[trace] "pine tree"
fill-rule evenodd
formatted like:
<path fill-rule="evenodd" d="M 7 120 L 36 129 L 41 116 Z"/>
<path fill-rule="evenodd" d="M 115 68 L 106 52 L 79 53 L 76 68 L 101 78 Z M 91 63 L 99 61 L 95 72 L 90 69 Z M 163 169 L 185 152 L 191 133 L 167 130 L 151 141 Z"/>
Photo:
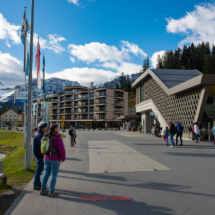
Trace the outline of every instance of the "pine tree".
<path fill-rule="evenodd" d="M 210 74 L 211 72 L 210 60 L 210 56 L 208 55 L 205 60 L 204 63 L 203 72 L 206 74 Z"/>
<path fill-rule="evenodd" d="M 144 59 L 142 69 L 142 73 L 144 73 L 149 67 L 150 69 L 150 63 L 149 56 L 148 56 Z"/>
<path fill-rule="evenodd" d="M 117 82 L 116 85 L 115 89 L 119 89 L 119 84 Z"/>

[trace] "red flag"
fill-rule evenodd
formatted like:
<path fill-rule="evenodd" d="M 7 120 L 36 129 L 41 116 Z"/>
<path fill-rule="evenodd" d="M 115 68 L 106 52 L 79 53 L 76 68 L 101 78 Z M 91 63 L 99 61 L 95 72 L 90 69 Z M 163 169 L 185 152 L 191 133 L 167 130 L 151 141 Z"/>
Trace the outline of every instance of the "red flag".
<path fill-rule="evenodd" d="M 41 54 L 40 49 L 40 45 L 38 40 L 37 48 L 37 52 L 35 57 L 35 61 L 37 73 L 37 86 L 40 90 L 41 88 L 41 81 L 40 66 L 40 56 Z"/>

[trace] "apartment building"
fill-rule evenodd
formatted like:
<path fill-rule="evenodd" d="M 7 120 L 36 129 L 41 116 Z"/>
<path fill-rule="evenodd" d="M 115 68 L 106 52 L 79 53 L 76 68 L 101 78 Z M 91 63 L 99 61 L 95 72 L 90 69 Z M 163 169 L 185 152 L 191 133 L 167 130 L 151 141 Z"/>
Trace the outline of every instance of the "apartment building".
<path fill-rule="evenodd" d="M 49 101 L 49 120 L 50 124 L 62 122 L 63 115 L 65 120 L 64 121 L 67 128 L 71 126 L 71 124 L 78 128 L 104 128 L 117 127 L 121 126 L 121 121 L 116 119 L 116 118 L 121 116 L 128 115 L 128 93 L 122 90 L 118 89 L 110 89 L 106 88 L 94 89 L 90 89 L 86 87 L 78 86 L 73 86 L 69 87 L 64 88 L 65 93 L 60 95 L 52 95 Z"/>

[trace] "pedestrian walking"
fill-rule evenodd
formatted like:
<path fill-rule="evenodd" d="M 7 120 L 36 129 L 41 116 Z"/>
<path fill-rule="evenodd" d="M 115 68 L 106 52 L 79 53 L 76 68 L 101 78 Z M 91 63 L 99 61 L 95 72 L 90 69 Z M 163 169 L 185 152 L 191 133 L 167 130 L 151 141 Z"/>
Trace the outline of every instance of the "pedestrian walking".
<path fill-rule="evenodd" d="M 70 139 L 71 147 L 75 146 L 73 145 L 76 144 L 76 139 L 77 135 L 76 134 L 76 130 L 73 126 L 72 124 L 71 127 L 69 130 Z"/>
<path fill-rule="evenodd" d="M 176 132 L 176 128 L 174 124 L 170 121 L 169 123 L 169 127 L 170 126 L 168 131 L 170 138 L 171 146 L 169 147 L 174 147 L 175 144 L 173 138 L 177 131 Z"/>
<path fill-rule="evenodd" d="M 169 136 L 168 131 L 168 127 L 166 127 L 166 131 L 165 129 L 163 133 L 163 138 L 166 144 L 166 146 L 169 146 L 168 138 Z"/>
<path fill-rule="evenodd" d="M 212 130 L 213 134 L 214 146 L 215 144 L 215 121 L 213 121 L 213 125 Z"/>
<path fill-rule="evenodd" d="M 196 143 L 199 143 L 200 142 L 200 138 L 199 129 L 198 122 L 196 122 L 194 126 L 195 140 Z"/>
<path fill-rule="evenodd" d="M 37 161 L 37 165 L 35 173 L 34 184 L 34 190 L 41 190 L 41 183 L 40 179 L 42 171 L 44 170 L 44 166 L 43 155 L 41 152 L 41 139 L 43 138 L 44 134 L 44 132 L 46 132 L 48 128 L 47 129 L 47 124 L 44 122 L 40 122 L 38 125 L 38 129 L 35 134 L 34 136 L 33 147 L 33 151 Z"/>
<path fill-rule="evenodd" d="M 152 122 L 151 129 L 151 136 L 153 136 L 154 132 L 154 124 Z"/>
<path fill-rule="evenodd" d="M 65 160 L 66 154 L 62 139 L 60 134 L 59 133 L 59 128 L 57 124 L 53 124 L 50 129 L 49 136 L 48 136 L 51 140 L 52 138 L 52 144 L 54 153 L 48 155 L 44 155 L 45 171 L 45 173 L 42 180 L 42 185 L 40 194 L 43 195 L 49 194 L 49 197 L 53 197 L 57 195 L 57 192 L 55 191 L 55 187 L 57 179 L 58 171 L 59 173 L 60 162 L 66 161 Z M 47 182 L 50 176 L 51 174 L 50 185 L 49 190 L 46 189 Z"/>
<path fill-rule="evenodd" d="M 176 147 L 178 144 L 178 137 L 180 137 L 181 142 L 180 146 L 183 146 L 182 139 L 183 132 L 184 128 L 179 121 L 176 125 L 177 130 L 176 141 Z"/>

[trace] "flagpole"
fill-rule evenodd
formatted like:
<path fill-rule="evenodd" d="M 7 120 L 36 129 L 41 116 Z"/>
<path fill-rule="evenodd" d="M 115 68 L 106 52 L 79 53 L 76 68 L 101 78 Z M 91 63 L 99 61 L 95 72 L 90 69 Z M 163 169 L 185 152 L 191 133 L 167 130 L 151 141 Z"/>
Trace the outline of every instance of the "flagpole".
<path fill-rule="evenodd" d="M 37 102 L 36 115 L 36 126 L 38 126 L 38 77 L 39 79 L 38 75 L 38 67 L 37 70 L 37 95 L 36 93 Z M 38 38 L 38 44 L 39 42 L 39 36 Z M 38 57 L 40 57 L 39 55 Z M 39 69 L 40 70 L 40 67 Z M 39 71 L 39 72 L 40 72 L 40 71 Z"/>
<path fill-rule="evenodd" d="M 25 26 L 24 33 L 25 31 L 24 40 L 24 66 L 23 66 L 25 77 L 25 83 L 24 87 L 26 90 L 26 50 L 27 52 L 26 47 L 27 36 L 26 25 L 26 6 L 25 9 Z M 26 103 L 24 103 L 24 148 L 26 148 Z"/>
<path fill-rule="evenodd" d="M 28 113 L 27 122 L 27 137 L 26 144 L 25 163 L 25 168 L 26 170 L 30 168 L 30 163 L 31 153 L 30 149 L 32 148 L 30 147 L 31 141 L 31 136 L 32 134 L 31 127 L 32 103 L 32 71 L 33 53 L 33 38 L 34 20 L 34 0 L 32 0 L 31 5 L 31 24 L 30 43 L 30 53 L 29 66 L 29 70 L 28 89 L 28 98 L 27 115 Z"/>
<path fill-rule="evenodd" d="M 44 78 L 45 74 L 44 75 L 45 71 L 45 70 L 44 66 L 45 68 L 44 61 L 44 52 L 43 55 L 43 107 L 44 105 L 43 112 L 43 120 L 45 123 L 44 111 L 45 113 L 45 106 L 44 93 L 44 86 L 45 82 Z"/>

